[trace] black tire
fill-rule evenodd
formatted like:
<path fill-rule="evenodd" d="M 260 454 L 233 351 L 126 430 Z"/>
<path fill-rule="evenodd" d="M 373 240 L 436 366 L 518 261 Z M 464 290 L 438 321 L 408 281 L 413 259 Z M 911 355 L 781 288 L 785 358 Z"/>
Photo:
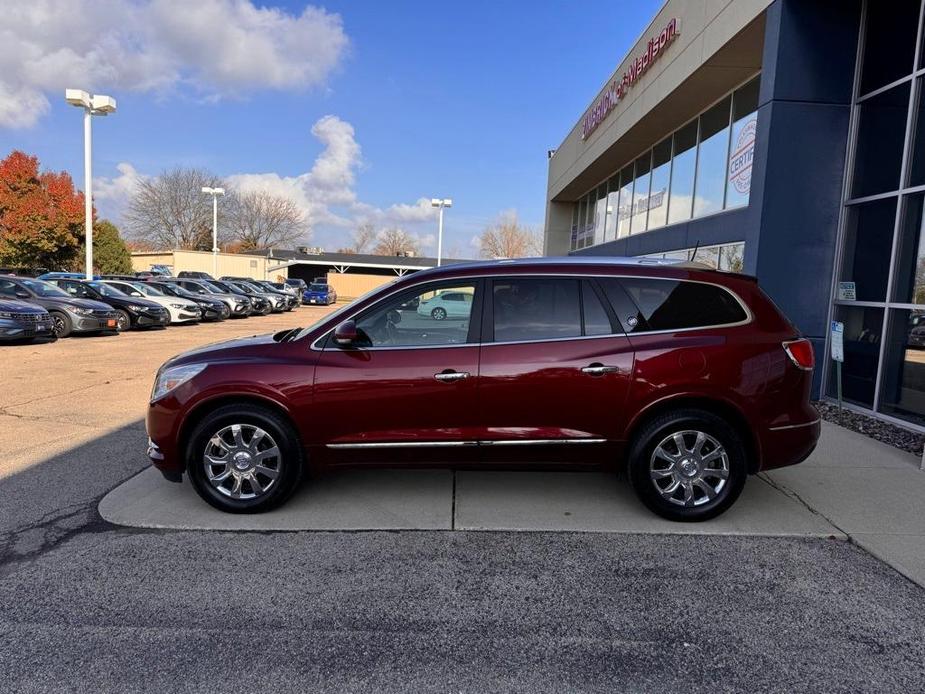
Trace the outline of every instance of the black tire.
<path fill-rule="evenodd" d="M 121 309 L 116 309 L 117 317 L 117 321 L 116 332 L 122 332 L 132 329 L 132 324 L 131 317 L 128 312 Z"/>
<path fill-rule="evenodd" d="M 52 311 L 50 312 L 53 324 L 53 333 L 56 338 L 63 338 L 67 337 L 71 334 L 73 327 L 70 319 L 65 313 L 57 311 Z"/>
<path fill-rule="evenodd" d="M 276 508 L 289 498 L 298 486 L 303 475 L 304 463 L 301 445 L 294 429 L 289 421 L 272 410 L 251 404 L 230 404 L 213 411 L 199 423 L 190 435 L 186 449 L 187 472 L 195 490 L 207 503 L 220 510 L 231 513 L 258 513 Z M 266 432 L 279 450 L 278 460 L 268 462 L 268 466 L 276 466 L 277 476 L 262 495 L 247 499 L 234 499 L 227 493 L 223 493 L 210 482 L 204 463 L 210 440 L 221 430 L 236 424 L 246 427 L 258 427 Z M 254 492 L 246 478 L 240 488 L 247 493 Z M 219 466 L 209 466 L 214 475 Z M 224 468 L 230 470 L 236 466 L 229 464 Z M 260 482 L 269 482 L 261 474 Z"/>
<path fill-rule="evenodd" d="M 440 307 L 435 307 L 431 312 L 431 316 L 434 320 L 441 321 L 446 319 L 447 315 L 446 310 Z"/>
<path fill-rule="evenodd" d="M 658 416 L 641 429 L 631 443 L 628 464 L 629 479 L 636 494 L 646 507 L 660 516 L 672 521 L 695 522 L 711 519 L 723 513 L 735 502 L 744 487 L 748 472 L 748 464 L 746 448 L 741 434 L 724 419 L 708 411 L 696 409 L 680 409 Z M 716 462 L 700 465 L 699 455 L 691 452 L 689 458 L 674 441 L 674 435 L 681 434 L 686 450 L 695 449 L 698 431 L 707 437 L 699 449 L 707 457 L 715 450 L 714 441 L 724 449 L 728 476 L 723 480 L 718 476 L 699 474 L 703 468 L 723 467 L 723 455 L 719 455 Z M 663 443 L 679 460 L 670 463 L 654 456 L 657 449 Z M 655 472 L 677 471 L 655 481 L 649 467 L 654 465 L 660 466 Z M 680 484 L 672 500 L 665 497 L 675 483 Z M 690 504 L 686 506 L 685 501 L 688 486 L 692 491 Z M 705 487 L 711 488 L 716 496 L 710 499 Z M 690 478 L 685 475 L 688 470 L 695 470 Z M 685 472 L 681 468 L 682 463 L 686 465 Z"/>

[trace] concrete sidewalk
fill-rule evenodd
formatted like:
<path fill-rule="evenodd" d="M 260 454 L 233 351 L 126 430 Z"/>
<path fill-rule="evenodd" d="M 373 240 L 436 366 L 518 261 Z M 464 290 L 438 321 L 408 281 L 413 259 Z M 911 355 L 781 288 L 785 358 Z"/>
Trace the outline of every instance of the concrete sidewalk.
<path fill-rule="evenodd" d="M 105 520 L 125 526 L 198 530 L 411 530 L 574 531 L 624 533 L 829 537 L 849 538 L 924 587 L 925 581 L 925 475 L 917 469 L 918 458 L 835 425 L 825 424 L 819 448 L 804 464 L 751 477 L 740 499 L 726 514 L 709 522 L 695 524 L 673 523 L 657 518 L 636 500 L 625 481 L 608 474 L 557 472 L 506 472 L 377 470 L 340 472 L 306 485 L 282 508 L 260 515 L 229 515 L 217 511 L 198 499 L 189 484 L 170 484 L 149 468 L 106 495 L 98 509 Z"/>

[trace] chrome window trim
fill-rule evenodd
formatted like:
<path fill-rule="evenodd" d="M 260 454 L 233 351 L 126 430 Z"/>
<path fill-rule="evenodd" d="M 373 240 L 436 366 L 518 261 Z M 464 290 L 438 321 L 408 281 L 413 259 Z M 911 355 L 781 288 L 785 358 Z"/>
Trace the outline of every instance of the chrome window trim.
<path fill-rule="evenodd" d="M 450 345 L 428 345 L 369 347 L 357 348 L 366 351 L 425 349 L 471 346 L 485 346 L 507 344 L 532 344 L 574 340 L 640 336 L 677 333 L 720 328 L 730 328 L 750 324 L 754 319 L 754 314 L 737 293 L 718 283 L 701 280 L 655 277 L 646 275 L 585 273 L 545 272 L 510 275 L 500 274 L 486 274 L 425 280 L 405 287 L 394 289 L 368 308 L 373 308 L 378 304 L 397 294 L 429 283 L 455 280 L 466 281 L 490 280 L 509 277 L 524 278 L 559 277 L 580 279 L 584 278 L 601 279 L 635 279 L 639 278 L 675 282 L 689 282 L 717 287 L 732 295 L 747 317 L 739 322 L 673 329 L 644 331 L 628 333 L 612 333 L 607 335 L 581 336 L 500 342 L 467 343 Z M 309 347 L 313 351 L 325 351 L 318 345 L 334 331 L 336 324 L 314 340 Z M 352 320 L 363 311 L 357 311 L 350 314 L 345 313 L 342 321 Z"/>
<path fill-rule="evenodd" d="M 538 445 L 561 444 L 595 444 L 606 443 L 608 439 L 600 438 L 570 438 L 566 439 L 529 439 L 441 441 L 373 442 L 341 443 L 326 444 L 325 447 L 331 449 L 381 449 L 419 447 L 464 447 L 487 446 Z"/>

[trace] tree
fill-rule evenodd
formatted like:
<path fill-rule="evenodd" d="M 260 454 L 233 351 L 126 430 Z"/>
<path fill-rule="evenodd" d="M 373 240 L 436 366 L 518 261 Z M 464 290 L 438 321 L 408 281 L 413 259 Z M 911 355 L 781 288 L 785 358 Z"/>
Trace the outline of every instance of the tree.
<path fill-rule="evenodd" d="M 172 248 L 200 250 L 212 250 L 212 207 L 211 198 L 201 192 L 202 187 L 223 187 L 222 180 L 210 172 L 195 168 L 175 168 L 156 177 L 139 180 L 133 197 L 129 204 L 124 220 L 132 236 L 139 241 L 147 243 L 159 250 Z"/>
<path fill-rule="evenodd" d="M 512 214 L 501 218 L 496 224 L 486 229 L 479 238 L 480 253 L 483 258 L 514 258 L 536 256 L 542 255 L 542 241 L 538 233 L 526 227 L 520 225 L 516 216 Z"/>
<path fill-rule="evenodd" d="M 400 228 L 391 228 L 380 232 L 377 236 L 377 243 L 373 250 L 375 254 L 388 256 L 411 255 L 419 255 L 420 250 L 418 240 Z"/>
<path fill-rule="evenodd" d="M 352 234 L 352 242 L 351 246 L 339 249 L 338 252 L 349 254 L 362 254 L 368 252 L 370 246 L 376 239 L 376 234 L 375 227 L 370 223 L 365 223 L 357 227 Z"/>
<path fill-rule="evenodd" d="M 263 249 L 290 245 L 295 241 L 306 237 L 308 233 L 305 216 L 298 206 L 290 199 L 265 191 L 232 192 L 224 207 L 224 225 L 227 230 L 227 237 L 232 243 L 237 242 L 242 250 Z"/>
<path fill-rule="evenodd" d="M 15 150 L 0 163 L 0 264 L 17 267 L 37 267 L 55 269 L 70 267 L 77 258 L 84 229 L 84 198 L 82 193 L 76 191 L 68 173 L 40 172 L 38 158 Z"/>
<path fill-rule="evenodd" d="M 94 266 L 98 269 L 101 274 L 125 274 L 133 272 L 131 257 L 127 247 L 116 226 L 107 220 L 102 220 L 94 224 L 93 247 Z"/>

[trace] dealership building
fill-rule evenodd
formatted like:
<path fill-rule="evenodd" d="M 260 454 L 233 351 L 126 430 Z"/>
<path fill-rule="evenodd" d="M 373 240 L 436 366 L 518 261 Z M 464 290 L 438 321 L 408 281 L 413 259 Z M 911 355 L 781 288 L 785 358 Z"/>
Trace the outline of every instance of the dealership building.
<path fill-rule="evenodd" d="M 751 273 L 804 334 L 813 340 L 817 355 L 815 395 L 834 398 L 837 392 L 836 370 L 829 356 L 832 320 L 844 324 L 842 382 L 845 405 L 925 428 L 925 237 L 922 224 L 925 199 L 925 41 L 921 0 L 669 0 L 651 21 L 549 159 L 545 245 L 546 255 L 567 254 L 688 258 L 720 269 Z"/>

